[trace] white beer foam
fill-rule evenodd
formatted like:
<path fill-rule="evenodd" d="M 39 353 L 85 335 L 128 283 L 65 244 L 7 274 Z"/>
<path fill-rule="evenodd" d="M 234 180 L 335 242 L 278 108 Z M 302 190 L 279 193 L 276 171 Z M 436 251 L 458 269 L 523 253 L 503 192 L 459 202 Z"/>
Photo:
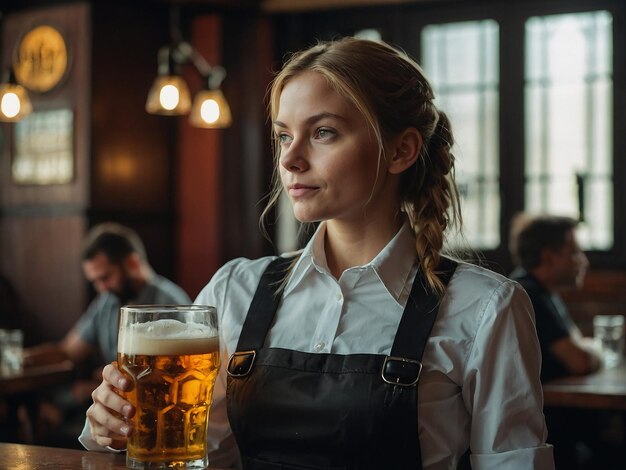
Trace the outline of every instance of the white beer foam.
<path fill-rule="evenodd" d="M 219 342 L 216 329 L 207 325 L 195 324 L 187 324 L 171 319 L 163 319 L 155 321 L 124 326 L 120 330 L 118 338 L 118 352 L 129 355 L 173 355 L 204 354 L 219 351 Z"/>

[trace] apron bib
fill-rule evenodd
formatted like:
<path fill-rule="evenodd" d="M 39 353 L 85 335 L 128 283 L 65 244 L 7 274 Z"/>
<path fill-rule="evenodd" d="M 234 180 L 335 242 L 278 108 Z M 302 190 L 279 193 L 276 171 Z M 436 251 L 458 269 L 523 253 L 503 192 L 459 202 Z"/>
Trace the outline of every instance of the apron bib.
<path fill-rule="evenodd" d="M 417 384 L 422 367 L 421 361 L 425 346 L 438 312 L 439 298 L 429 290 L 423 277 L 418 273 L 398 328 L 390 355 L 366 354 L 317 354 L 264 346 L 264 341 L 281 299 L 275 292 L 293 259 L 277 258 L 267 268 L 260 281 L 246 317 L 236 351 L 228 362 L 227 395 L 228 417 L 241 454 L 244 470 L 345 470 L 422 469 L 417 418 Z M 456 268 L 456 263 L 443 257 L 438 270 L 443 271 L 442 280 L 446 285 Z"/>

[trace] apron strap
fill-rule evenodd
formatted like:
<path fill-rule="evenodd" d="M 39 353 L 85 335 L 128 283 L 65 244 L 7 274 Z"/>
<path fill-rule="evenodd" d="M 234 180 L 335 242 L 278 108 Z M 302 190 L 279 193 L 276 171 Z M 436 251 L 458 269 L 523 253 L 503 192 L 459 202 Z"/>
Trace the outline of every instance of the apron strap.
<path fill-rule="evenodd" d="M 266 335 L 269 330 L 275 314 L 282 297 L 276 290 L 287 274 L 289 267 L 294 257 L 286 258 L 278 257 L 269 263 L 260 280 L 246 316 L 235 352 L 231 356 L 227 365 L 227 374 L 232 377 L 244 377 L 251 371 L 255 361 L 257 352 L 262 348 Z"/>
<path fill-rule="evenodd" d="M 427 285 L 424 276 L 418 271 L 404 312 L 390 353 L 391 357 L 404 358 L 421 361 L 425 348 L 428 339 L 437 316 L 442 298 Z M 439 277 L 445 288 L 456 269 L 458 263 L 446 257 L 442 257 L 438 266 Z"/>
<path fill-rule="evenodd" d="M 282 297 L 281 293 L 277 292 L 277 288 L 283 280 L 294 257 L 284 258 L 278 257 L 269 264 L 262 276 L 257 287 L 255 294 L 251 303 L 241 332 L 236 351 L 240 352 L 257 351 L 262 348 L 266 335 L 269 330 L 275 314 Z"/>
<path fill-rule="evenodd" d="M 423 353 L 437 316 L 442 298 L 428 286 L 424 277 L 418 269 L 402 318 L 398 328 L 390 354 L 385 359 L 381 372 L 382 379 L 389 384 L 406 387 L 416 386 L 421 374 Z M 459 263 L 448 258 L 442 257 L 438 266 L 439 276 L 445 288 Z"/>

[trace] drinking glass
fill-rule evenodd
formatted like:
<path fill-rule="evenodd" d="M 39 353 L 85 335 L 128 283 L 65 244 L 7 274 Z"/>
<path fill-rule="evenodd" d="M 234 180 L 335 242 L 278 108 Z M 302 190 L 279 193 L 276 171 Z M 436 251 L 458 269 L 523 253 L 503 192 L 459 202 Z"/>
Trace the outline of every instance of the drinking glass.
<path fill-rule="evenodd" d="M 137 409 L 132 419 L 133 431 L 128 438 L 126 460 L 127 467 L 138 469 L 156 469 L 169 468 L 204 469 L 208 464 L 206 441 L 209 413 L 215 379 L 219 368 L 219 348 L 217 314 L 215 308 L 201 305 L 145 305 L 122 307 L 118 340 L 118 367 L 132 382 L 131 390 L 123 394 Z"/>
<path fill-rule="evenodd" d="M 620 315 L 597 315 L 593 318 L 594 338 L 601 349 L 603 358 L 603 364 L 605 368 L 610 368 L 615 367 L 621 363 L 624 352 L 624 316 Z"/>
<path fill-rule="evenodd" d="M 23 370 L 23 334 L 22 330 L 12 330 L 0 329 L 0 375 L 6 377 L 20 374 Z"/>

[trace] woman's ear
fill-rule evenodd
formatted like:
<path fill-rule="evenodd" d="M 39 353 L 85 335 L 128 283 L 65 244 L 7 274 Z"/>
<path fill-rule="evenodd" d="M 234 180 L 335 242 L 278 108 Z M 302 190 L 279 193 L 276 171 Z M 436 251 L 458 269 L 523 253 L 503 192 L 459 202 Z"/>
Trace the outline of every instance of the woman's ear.
<path fill-rule="evenodd" d="M 423 143 L 420 132 L 414 128 L 407 128 L 403 133 L 394 140 L 394 144 L 391 149 L 391 157 L 388 163 L 388 171 L 392 174 L 400 174 L 414 164 L 418 157 Z"/>

